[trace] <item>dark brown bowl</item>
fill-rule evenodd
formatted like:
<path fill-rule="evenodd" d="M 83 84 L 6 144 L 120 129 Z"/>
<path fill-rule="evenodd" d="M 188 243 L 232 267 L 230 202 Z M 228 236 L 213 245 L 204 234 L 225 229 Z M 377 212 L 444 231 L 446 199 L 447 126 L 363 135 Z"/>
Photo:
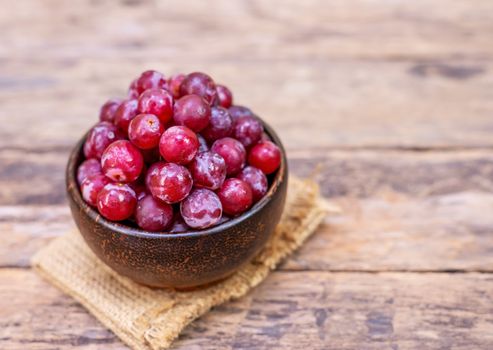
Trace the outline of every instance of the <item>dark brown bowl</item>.
<path fill-rule="evenodd" d="M 287 188 L 287 163 L 284 149 L 278 137 L 272 129 L 264 123 L 265 130 L 282 151 L 282 161 L 279 170 L 271 176 L 271 185 L 266 195 L 248 211 L 242 215 L 213 228 L 176 234 L 166 233 L 152 233 L 122 224 L 108 221 L 82 199 L 76 180 L 76 169 L 83 160 L 82 148 L 85 137 L 80 140 L 70 154 L 66 171 L 66 186 L 72 215 L 81 234 L 92 251 L 107 265 L 117 272 L 139 283 L 154 287 L 190 288 L 214 282 L 225 278 L 251 259 L 264 246 L 280 219 L 284 206 Z"/>

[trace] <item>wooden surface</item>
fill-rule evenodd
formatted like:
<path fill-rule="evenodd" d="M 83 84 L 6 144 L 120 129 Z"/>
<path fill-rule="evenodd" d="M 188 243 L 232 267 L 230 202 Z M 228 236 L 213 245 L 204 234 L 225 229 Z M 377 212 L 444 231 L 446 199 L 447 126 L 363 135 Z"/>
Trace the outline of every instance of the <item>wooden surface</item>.
<path fill-rule="evenodd" d="M 33 253 L 53 238 L 74 228 L 64 197 L 63 170 L 70 147 L 96 119 L 99 106 L 109 96 L 122 95 L 130 79 L 144 69 L 153 68 L 166 72 L 204 70 L 234 90 L 236 101 L 248 105 L 278 130 L 287 148 L 292 173 L 309 176 L 315 172 L 324 194 L 344 209 L 343 215 L 328 218 L 312 239 L 246 298 L 220 306 L 190 326 L 175 344 L 174 349 L 493 349 L 493 30 L 493 3 L 487 0 L 387 1 L 189 1 L 185 2 L 124 0 L 120 1 L 0 0 L 0 233 L 0 349 L 125 349 L 124 345 L 75 302 L 39 278 L 28 266 Z"/>

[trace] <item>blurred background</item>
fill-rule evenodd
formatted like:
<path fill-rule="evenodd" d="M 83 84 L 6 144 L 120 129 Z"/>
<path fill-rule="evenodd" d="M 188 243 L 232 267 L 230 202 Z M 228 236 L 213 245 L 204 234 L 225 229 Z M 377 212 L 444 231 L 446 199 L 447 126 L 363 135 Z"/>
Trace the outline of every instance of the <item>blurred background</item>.
<path fill-rule="evenodd" d="M 485 35 L 493 30 L 491 4 L 487 1 L 455 1 L 451 2 L 407 1 L 189 1 L 185 2 L 133 0 L 111 1 L 20 1 L 6 3 L 0 14 L 1 39 L 0 44 L 0 147 L 40 152 L 59 151 L 62 157 L 89 126 L 96 122 L 99 108 L 109 97 L 123 97 L 131 80 L 146 69 L 155 69 L 169 75 L 179 72 L 204 71 L 233 90 L 236 102 L 248 106 L 277 129 L 292 157 L 331 149 L 380 148 L 480 147 L 492 145 L 493 81 L 490 70 L 491 36 Z M 55 167 L 53 173 L 46 175 L 46 180 L 58 185 L 51 190 L 58 194 L 62 179 L 61 167 Z M 30 189 L 30 196 L 55 196 L 42 188 Z M 5 198 L 10 191 L 6 188 L 0 195 Z M 7 187 L 14 193 L 15 184 Z"/>
<path fill-rule="evenodd" d="M 306 348 L 356 348 L 407 341 L 408 348 L 476 344 L 478 348 L 493 348 L 492 301 L 493 242 L 493 153 L 493 2 L 488 0 L 364 0 L 346 1 L 302 0 L 244 1 L 56 0 L 0 0 L 0 266 L 0 349 L 23 349 L 26 338 L 41 350 L 81 342 L 83 346 L 97 348 L 102 341 L 109 348 L 122 348 L 120 343 L 77 305 L 47 285 L 29 269 L 29 258 L 38 248 L 74 227 L 65 200 L 63 172 L 69 150 L 98 117 L 99 107 L 110 97 L 124 97 L 131 80 L 146 69 L 156 69 L 168 76 L 179 72 L 204 71 L 233 90 L 235 102 L 249 107 L 277 130 L 287 149 L 292 174 L 306 176 L 315 172 L 323 194 L 343 208 L 343 215 L 328 220 L 310 241 L 252 296 L 213 312 L 189 330 L 180 346 L 192 346 L 211 339 L 224 324 L 224 315 L 234 325 L 236 341 L 223 334 L 224 348 L 283 348 L 306 343 Z M 269 291 L 283 282 L 296 306 L 279 310 Z M 298 292 L 296 271 L 306 273 L 303 278 L 314 294 Z M 277 314 L 269 318 L 266 312 L 273 304 Z M 58 343 L 50 336 L 56 328 Z"/>

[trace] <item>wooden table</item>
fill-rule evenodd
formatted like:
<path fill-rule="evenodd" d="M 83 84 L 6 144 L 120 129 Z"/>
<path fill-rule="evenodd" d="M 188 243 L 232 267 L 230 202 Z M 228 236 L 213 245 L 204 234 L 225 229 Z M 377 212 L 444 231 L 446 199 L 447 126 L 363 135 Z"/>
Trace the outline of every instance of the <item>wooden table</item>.
<path fill-rule="evenodd" d="M 315 235 L 260 286 L 245 298 L 219 307 L 191 325 L 175 344 L 175 349 L 493 349 L 493 4 L 490 0 L 382 1 L 195 1 L 187 2 L 123 0 L 119 1 L 1 0 L 0 27 L 0 349 L 125 349 L 124 345 L 78 304 L 38 277 L 29 267 L 30 256 L 52 239 L 74 228 L 65 199 L 63 171 L 69 149 L 97 118 L 98 108 L 108 96 L 123 95 L 129 80 L 149 67 L 168 73 L 202 70 L 234 89 L 236 101 L 251 107 L 276 128 L 287 146 L 292 174 L 307 176 L 315 172 L 324 194 L 344 209 L 343 215 L 328 218 Z"/>

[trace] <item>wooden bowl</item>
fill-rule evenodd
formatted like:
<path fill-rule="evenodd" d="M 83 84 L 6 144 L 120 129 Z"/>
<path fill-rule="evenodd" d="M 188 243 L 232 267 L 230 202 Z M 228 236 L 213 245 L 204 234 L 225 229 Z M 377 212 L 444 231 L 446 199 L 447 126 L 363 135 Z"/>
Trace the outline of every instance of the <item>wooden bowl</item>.
<path fill-rule="evenodd" d="M 272 129 L 264 123 L 265 130 L 276 144 L 281 148 L 282 156 L 281 166 L 276 173 L 270 176 L 270 187 L 266 195 L 249 210 L 240 216 L 212 228 L 181 233 L 152 233 L 120 223 L 108 221 L 82 199 L 77 183 L 76 176 L 77 167 L 84 159 L 82 149 L 85 137 L 80 140 L 70 154 L 66 171 L 66 186 L 72 215 L 79 230 L 91 250 L 107 265 L 117 272 L 139 283 L 154 287 L 172 287 L 182 289 L 192 288 L 224 279 L 253 258 L 265 244 L 279 221 L 284 207 L 287 188 L 287 163 L 284 149 L 278 137 Z"/>

